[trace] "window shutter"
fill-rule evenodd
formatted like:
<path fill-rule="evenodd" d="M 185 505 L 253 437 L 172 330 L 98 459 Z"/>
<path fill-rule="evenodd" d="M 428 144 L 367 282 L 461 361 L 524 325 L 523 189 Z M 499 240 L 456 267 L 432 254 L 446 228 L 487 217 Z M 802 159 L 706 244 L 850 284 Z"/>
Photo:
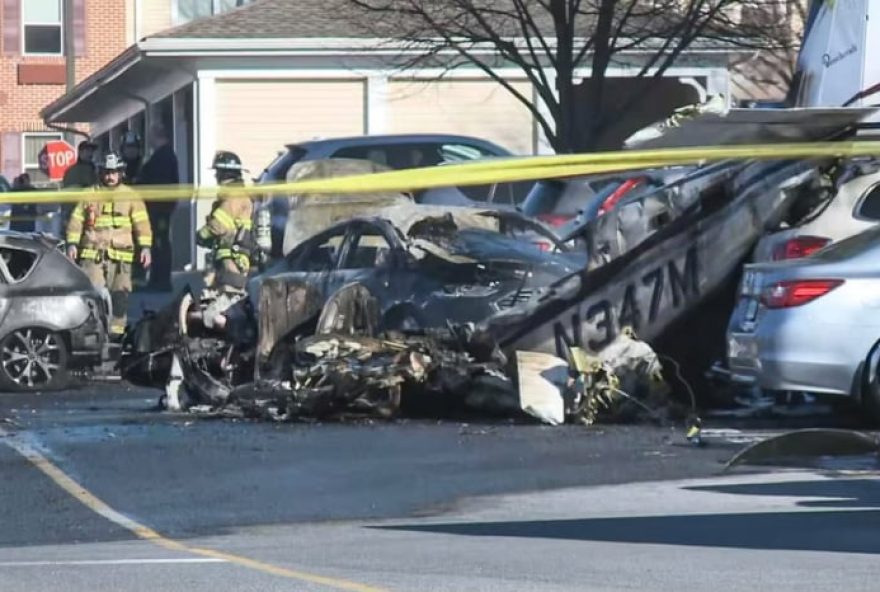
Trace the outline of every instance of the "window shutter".
<path fill-rule="evenodd" d="M 2 33 L 3 55 L 18 55 L 21 51 L 21 0 L 2 0 Z"/>
<path fill-rule="evenodd" d="M 21 167 L 21 136 L 17 133 L 3 133 L 0 143 L 0 156 L 2 156 L 2 173 L 10 182 L 22 172 Z"/>
<path fill-rule="evenodd" d="M 86 4 L 85 0 L 73 0 L 74 51 L 74 55 L 78 57 L 84 57 L 86 54 Z"/>

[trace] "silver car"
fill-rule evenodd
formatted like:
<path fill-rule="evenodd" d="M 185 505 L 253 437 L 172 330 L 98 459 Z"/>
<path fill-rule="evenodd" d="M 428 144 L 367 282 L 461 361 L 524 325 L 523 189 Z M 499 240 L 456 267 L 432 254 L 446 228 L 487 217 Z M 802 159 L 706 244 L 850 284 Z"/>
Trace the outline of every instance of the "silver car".
<path fill-rule="evenodd" d="M 739 383 L 757 387 L 764 391 L 789 391 L 848 398 L 862 403 L 875 422 L 880 422 L 880 386 L 877 373 L 880 362 L 880 228 L 874 228 L 835 243 L 805 258 L 747 265 L 742 278 L 739 301 L 727 329 L 727 359 L 732 378 Z"/>
<path fill-rule="evenodd" d="M 871 160 L 864 162 L 851 162 L 846 165 L 844 171 L 832 192 L 810 188 L 797 205 L 807 202 L 803 216 L 790 227 L 766 234 L 757 245 L 752 260 L 756 262 L 775 261 L 805 257 L 832 243 L 857 234 L 877 224 L 880 220 L 880 162 Z M 803 206 L 797 207 L 793 211 L 804 210 Z"/>

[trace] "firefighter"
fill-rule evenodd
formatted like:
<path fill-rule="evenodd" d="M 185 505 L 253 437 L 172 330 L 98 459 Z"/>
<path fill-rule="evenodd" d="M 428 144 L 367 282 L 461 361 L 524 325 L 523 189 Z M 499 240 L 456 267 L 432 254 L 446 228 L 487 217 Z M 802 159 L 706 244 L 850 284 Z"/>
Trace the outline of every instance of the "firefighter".
<path fill-rule="evenodd" d="M 152 232 L 147 211 L 143 201 L 134 197 L 133 190 L 121 183 L 126 165 L 116 153 L 108 153 L 99 167 L 99 190 L 95 199 L 78 203 L 72 212 L 67 230 L 68 256 L 78 263 L 97 287 L 109 289 L 113 314 L 110 327 L 111 338 L 118 340 L 125 331 L 127 318 L 128 298 L 132 288 L 132 266 L 135 260 L 135 248 L 139 248 L 139 262 L 145 268 L 149 268 L 151 260 Z"/>
<path fill-rule="evenodd" d="M 251 263 L 251 256 L 255 249 L 252 232 L 253 203 L 246 194 L 238 195 L 223 195 L 215 202 L 204 226 L 197 233 L 197 243 L 202 247 L 212 249 L 212 270 L 207 283 L 221 291 L 243 291 Z M 220 187 L 244 186 L 242 162 L 235 153 L 220 150 L 215 156 L 212 167 L 214 169 L 217 182 Z"/>

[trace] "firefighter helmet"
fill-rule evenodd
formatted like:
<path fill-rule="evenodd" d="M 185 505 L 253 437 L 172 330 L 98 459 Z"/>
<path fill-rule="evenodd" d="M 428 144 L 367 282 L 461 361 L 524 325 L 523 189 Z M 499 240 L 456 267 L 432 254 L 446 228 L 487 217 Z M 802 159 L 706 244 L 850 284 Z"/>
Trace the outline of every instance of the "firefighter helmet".
<path fill-rule="evenodd" d="M 99 166 L 102 171 L 120 171 L 126 169 L 126 163 L 119 155 L 114 152 L 108 152 Z"/>
<path fill-rule="evenodd" d="M 244 169 L 243 169 L 241 160 L 239 156 L 233 152 L 227 151 L 218 151 L 215 155 L 212 166 L 213 169 L 219 171 L 224 171 L 241 173 Z"/>

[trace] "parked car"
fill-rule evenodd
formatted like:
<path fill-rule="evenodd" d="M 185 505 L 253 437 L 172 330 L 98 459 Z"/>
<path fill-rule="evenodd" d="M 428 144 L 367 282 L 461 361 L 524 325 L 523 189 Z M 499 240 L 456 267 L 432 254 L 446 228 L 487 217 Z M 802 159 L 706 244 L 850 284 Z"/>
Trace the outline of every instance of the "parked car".
<path fill-rule="evenodd" d="M 39 235 L 0 232 L 0 391 L 33 391 L 61 388 L 67 384 L 71 371 L 100 363 L 105 342 L 108 312 L 107 298 L 93 286 L 87 275 L 57 249 L 57 243 Z"/>
<path fill-rule="evenodd" d="M 692 167 L 666 170 L 642 170 L 606 175 L 598 175 L 566 180 L 543 180 L 534 184 L 521 204 L 520 209 L 525 215 L 534 217 L 551 226 L 560 229 L 560 234 L 567 234 L 567 229 L 583 225 L 615 207 L 620 200 L 657 190 L 676 179 L 683 179 L 687 173 L 695 169 Z"/>
<path fill-rule="evenodd" d="M 754 262 L 785 260 L 807 256 L 834 242 L 862 232 L 880 222 L 880 162 L 871 161 L 848 163 L 836 188 L 812 187 L 801 201 L 809 202 L 794 210 L 802 212 L 801 217 L 788 227 L 765 235 L 757 245 L 753 257 Z"/>
<path fill-rule="evenodd" d="M 289 145 L 266 168 L 256 180 L 256 184 L 268 184 L 284 182 L 293 166 L 300 163 L 337 159 L 369 161 L 383 169 L 396 170 L 433 166 L 492 158 L 513 156 L 509 151 L 493 143 L 473 137 L 441 134 L 407 134 L 346 137 L 316 140 Z M 524 198 L 532 184 L 509 183 L 498 185 L 441 188 L 418 192 L 413 197 L 417 203 L 470 207 L 515 208 Z M 273 198 L 270 205 L 273 231 L 273 255 L 280 256 L 281 246 L 279 239 L 283 234 L 288 212 L 286 198 Z"/>
<path fill-rule="evenodd" d="M 805 258 L 750 264 L 745 267 L 739 300 L 727 330 L 727 360 L 732 379 L 737 383 L 756 387 L 764 391 L 787 391 L 846 398 L 863 403 L 875 422 L 880 422 L 880 285 L 880 227 L 876 227 L 830 245 Z"/>
<path fill-rule="evenodd" d="M 347 137 L 316 140 L 288 145 L 256 180 L 260 183 L 275 183 L 284 181 L 291 166 L 298 162 L 336 158 L 367 160 L 391 169 L 399 170 L 440 165 L 446 163 L 467 161 L 490 157 L 510 157 L 512 153 L 496 144 L 473 137 L 438 134 L 409 134 L 405 135 L 380 135 Z"/>
<path fill-rule="evenodd" d="M 10 220 L 12 209 L 9 204 L 0 204 L 0 230 L 8 230 L 9 228 Z M 0 175 L 0 193 L 5 193 L 11 191 L 11 185 L 4 175 Z"/>
<path fill-rule="evenodd" d="M 442 134 L 408 134 L 347 137 L 317 140 L 290 145 L 265 169 L 257 180 L 258 184 L 283 182 L 287 177 L 287 173 L 294 164 L 313 160 L 340 159 L 366 160 L 392 170 L 400 170 L 514 156 L 510 151 L 491 142 L 474 137 Z M 522 201 L 531 184 L 509 184 L 436 189 L 420 192 L 414 196 L 417 202 L 438 205 L 448 205 L 470 207 L 485 207 L 489 202 L 511 207 Z"/>

